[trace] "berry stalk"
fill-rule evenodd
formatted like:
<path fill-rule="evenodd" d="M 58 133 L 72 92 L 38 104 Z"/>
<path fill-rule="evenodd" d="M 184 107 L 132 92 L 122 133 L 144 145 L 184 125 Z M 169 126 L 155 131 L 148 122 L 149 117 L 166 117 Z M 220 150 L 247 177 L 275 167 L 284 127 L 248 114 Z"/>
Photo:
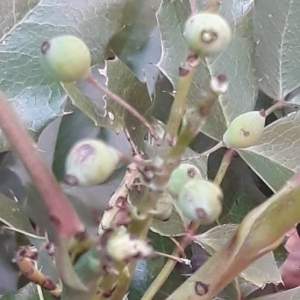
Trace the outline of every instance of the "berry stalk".
<path fill-rule="evenodd" d="M 166 135 L 167 140 L 171 140 L 177 136 L 178 131 L 180 124 L 185 112 L 186 100 L 187 95 L 194 78 L 199 61 L 198 57 L 194 55 L 189 55 L 186 60 L 186 61 L 179 69 L 179 74 L 175 97 L 173 102 L 166 129 Z"/>
<path fill-rule="evenodd" d="M 100 91 L 104 93 L 114 101 L 126 110 L 133 116 L 139 120 L 149 131 L 149 132 L 153 137 L 157 137 L 156 136 L 153 126 L 147 121 L 145 117 L 144 117 L 133 107 L 123 99 L 119 96 L 115 94 L 111 91 L 104 85 L 99 82 L 98 83 L 92 75 L 93 74 L 89 74 L 87 78 L 87 81 Z"/>

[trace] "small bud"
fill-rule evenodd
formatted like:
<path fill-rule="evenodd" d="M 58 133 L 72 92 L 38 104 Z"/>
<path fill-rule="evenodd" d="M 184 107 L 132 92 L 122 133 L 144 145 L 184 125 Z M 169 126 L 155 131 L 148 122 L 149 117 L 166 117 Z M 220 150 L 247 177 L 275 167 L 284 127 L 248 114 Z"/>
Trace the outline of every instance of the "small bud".
<path fill-rule="evenodd" d="M 136 239 L 131 236 L 127 231 L 125 227 L 119 227 L 117 230 L 109 234 L 105 247 L 107 253 L 109 257 L 113 260 L 118 262 L 122 262 L 127 261 L 131 259 L 144 258 L 151 256 L 153 254 L 153 250 L 151 246 L 144 240 Z"/>
<path fill-rule="evenodd" d="M 185 184 L 190 180 L 196 176 L 201 176 L 199 169 L 195 166 L 191 164 L 184 163 L 184 164 L 179 165 L 172 173 L 168 183 L 168 191 L 173 197 L 177 197 L 180 191 Z"/>
<path fill-rule="evenodd" d="M 266 118 L 264 113 L 260 111 L 251 111 L 253 112 L 248 112 L 241 115 L 235 118 L 229 125 L 226 131 L 223 136 L 223 141 L 224 145 L 228 148 L 246 148 L 254 145 L 260 140 L 263 135 L 264 128 L 265 124 L 265 120 Z"/>
<path fill-rule="evenodd" d="M 163 193 L 160 197 L 156 206 L 156 209 L 151 212 L 153 214 L 153 218 L 159 220 L 163 221 L 167 221 L 171 216 L 173 208 L 173 201 L 174 201 L 171 195 L 167 193 Z"/>
<path fill-rule="evenodd" d="M 230 43 L 232 36 L 232 32 L 230 27 L 227 21 L 221 16 L 215 13 L 203 12 L 191 16 L 186 22 L 183 34 L 186 40 L 188 46 L 192 52 L 201 56 L 212 57 L 217 55 L 224 51 Z"/>
<path fill-rule="evenodd" d="M 215 222 L 221 214 L 222 208 L 223 193 L 219 186 L 209 181 L 204 180 L 198 177 L 197 177 L 187 182 L 181 190 L 178 197 L 177 206 L 181 211 L 184 217 L 192 221 L 199 221 L 203 224 L 209 224 Z"/>
<path fill-rule="evenodd" d="M 85 43 L 80 39 L 74 36 L 70 35 L 62 35 L 53 38 L 44 42 L 41 46 L 42 62 L 47 71 L 60 81 L 66 83 L 75 81 L 79 79 L 86 78 L 90 72 L 91 62 L 91 55 L 89 49 Z"/>
<path fill-rule="evenodd" d="M 66 171 L 65 179 L 66 183 L 73 185 L 90 186 L 100 184 L 107 180 L 118 166 L 119 162 L 119 155 L 117 151 L 100 140 L 88 139 L 77 142 L 70 151 L 67 157 L 65 169 Z"/>

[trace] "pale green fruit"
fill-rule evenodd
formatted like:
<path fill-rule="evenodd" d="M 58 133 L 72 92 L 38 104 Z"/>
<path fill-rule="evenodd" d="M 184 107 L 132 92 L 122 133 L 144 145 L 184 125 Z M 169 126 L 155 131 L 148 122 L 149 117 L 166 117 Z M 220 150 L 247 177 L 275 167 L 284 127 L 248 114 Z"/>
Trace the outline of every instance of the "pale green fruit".
<path fill-rule="evenodd" d="M 44 42 L 41 47 L 42 58 L 43 65 L 48 72 L 54 77 L 61 82 L 68 83 L 76 81 L 76 80 L 85 78 L 89 75 L 90 71 L 91 63 L 91 55 L 88 47 L 82 40 L 77 37 L 70 35 L 61 35 Z"/>
<path fill-rule="evenodd" d="M 220 14 L 205 12 L 201 12 L 197 14 L 192 16 L 186 21 L 183 34 L 189 48 L 192 52 L 201 56 L 211 57 L 219 54 L 225 50 L 228 46 L 231 40 L 232 36 L 232 31 L 226 19 L 219 15 Z"/>
<path fill-rule="evenodd" d="M 212 182 L 204 180 L 198 177 L 197 177 L 187 182 L 181 190 L 177 202 L 177 206 L 181 211 L 184 217 L 192 221 L 198 221 L 202 224 L 208 224 L 212 223 L 216 221 L 220 215 L 222 211 L 222 207 L 223 193 L 220 187 Z"/>
<path fill-rule="evenodd" d="M 254 145 L 260 140 L 263 135 L 264 128 L 265 124 L 265 120 L 266 118 L 263 112 L 257 111 L 251 111 L 253 112 L 248 112 L 241 115 L 235 118 L 229 125 L 226 131 L 223 136 L 223 140 L 224 144 L 227 148 L 246 148 Z"/>
<path fill-rule="evenodd" d="M 198 168 L 196 166 L 186 163 L 179 165 L 172 173 L 169 180 L 167 189 L 170 194 L 174 197 L 177 197 L 179 193 L 182 188 L 186 183 L 187 182 L 196 176 L 200 176 L 200 172 Z"/>
<path fill-rule="evenodd" d="M 167 193 L 163 193 L 159 198 L 156 208 L 152 213 L 153 214 L 153 218 L 159 220 L 163 221 L 167 221 L 171 216 L 173 208 L 173 201 L 174 201 L 171 195 Z"/>
<path fill-rule="evenodd" d="M 65 182 L 71 185 L 91 186 L 103 183 L 109 178 L 118 166 L 119 162 L 119 156 L 117 151 L 100 140 L 88 139 L 77 142 L 70 151 L 67 157 L 65 167 Z"/>

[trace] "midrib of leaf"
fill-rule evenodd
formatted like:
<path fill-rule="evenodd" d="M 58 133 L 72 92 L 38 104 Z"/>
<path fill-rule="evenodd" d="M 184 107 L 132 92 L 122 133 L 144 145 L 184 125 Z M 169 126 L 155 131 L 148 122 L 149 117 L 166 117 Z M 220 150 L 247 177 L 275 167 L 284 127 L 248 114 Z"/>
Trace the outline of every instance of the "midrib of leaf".
<path fill-rule="evenodd" d="M 280 55 L 279 64 L 279 83 L 280 81 L 279 88 L 279 94 L 283 96 L 283 91 L 282 86 L 283 88 L 282 81 L 282 65 L 283 59 L 282 61 L 283 51 L 283 47 L 285 43 L 284 41 L 287 28 L 289 17 L 291 13 L 291 9 L 293 2 L 293 0 L 292 0 L 289 2 L 289 6 L 286 18 L 285 27 L 284 25 L 283 31 L 281 36 L 282 36 L 280 47 L 280 52 L 279 57 Z M 280 99 L 278 100 L 283 100 L 281 99 Z"/>

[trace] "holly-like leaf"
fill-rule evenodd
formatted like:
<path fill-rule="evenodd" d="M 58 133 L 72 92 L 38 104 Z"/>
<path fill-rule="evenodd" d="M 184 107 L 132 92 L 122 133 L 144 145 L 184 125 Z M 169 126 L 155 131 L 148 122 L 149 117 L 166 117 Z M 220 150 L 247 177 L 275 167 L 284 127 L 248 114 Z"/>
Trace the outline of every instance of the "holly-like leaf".
<path fill-rule="evenodd" d="M 276 264 L 274 256 L 272 252 L 269 252 L 250 265 L 249 267 L 242 271 L 239 275 L 241 278 L 251 283 L 260 288 L 264 286 L 267 283 L 272 283 L 277 284 L 282 282 L 279 270 Z M 237 229 L 237 224 L 224 224 L 226 225 L 217 226 L 206 232 L 197 236 L 195 241 L 201 245 L 205 250 L 211 254 L 215 252 L 220 250 L 232 237 L 235 233 Z"/>
<path fill-rule="evenodd" d="M 202 91 L 208 88 L 210 77 L 221 74 L 225 74 L 230 82 L 228 92 L 224 95 L 220 97 L 220 101 L 216 104 L 203 129 L 204 133 L 216 139 L 220 140 L 227 127 L 227 123 L 237 116 L 254 108 L 257 96 L 257 91 L 252 58 L 254 49 L 254 45 L 252 39 L 252 14 L 253 0 L 244 1 L 243 5 L 238 5 L 235 0 L 225 1 L 221 6 L 221 12 L 234 26 L 234 35 L 230 45 L 227 50 L 218 57 L 213 60 L 208 60 L 199 65 L 195 79 L 188 96 L 188 102 L 191 103 L 198 101 Z M 175 86 L 178 73 L 178 67 L 184 60 L 188 52 L 185 41 L 182 34 L 184 24 L 190 13 L 189 2 L 164 0 L 158 15 L 159 25 L 162 37 L 163 53 L 159 66 L 163 72 L 167 75 Z M 204 1 L 200 0 L 198 3 L 199 8 L 203 7 Z"/>
<path fill-rule="evenodd" d="M 75 0 L 71 2 L 66 0 L 43 0 L 35 3 L 27 15 L 21 20 L 8 32 L 1 37 L 0 50 L 0 67 L 2 74 L 0 81 L 0 89 L 6 93 L 8 100 L 17 112 L 27 128 L 33 132 L 38 133 L 52 120 L 58 116 L 62 115 L 66 96 L 59 83 L 47 77 L 40 64 L 40 45 L 44 40 L 60 34 L 71 34 L 81 37 L 87 44 L 91 50 L 92 56 L 92 64 L 103 63 L 105 53 L 104 49 L 112 36 L 125 25 L 120 17 L 123 13 L 124 8 L 133 3 L 129 0 L 113 0 L 109 2 L 101 0 L 91 0 L 82 5 L 82 0 Z M 0 150 L 4 151 L 10 148 L 2 133 L 0 133 Z"/>
<path fill-rule="evenodd" d="M 298 150 L 300 146 L 300 133 L 299 129 L 300 123 L 300 112 L 298 112 L 280 119 L 272 123 L 268 126 L 265 129 L 262 139 L 258 145 L 244 150 L 239 150 L 240 154 L 243 158 L 266 183 L 271 189 L 275 191 L 281 188 L 286 181 L 296 172 L 300 171 L 300 155 Z"/>
<path fill-rule="evenodd" d="M 254 25 L 254 36 L 256 41 L 255 62 L 255 66 L 257 70 L 258 81 L 260 87 L 267 95 L 275 100 L 283 99 L 292 91 L 299 86 L 299 78 L 298 71 L 300 67 L 299 55 L 300 39 L 297 33 L 300 25 L 300 20 L 298 16 L 298 12 L 300 8 L 300 2 L 291 0 L 259 0 L 255 2 Z"/>

